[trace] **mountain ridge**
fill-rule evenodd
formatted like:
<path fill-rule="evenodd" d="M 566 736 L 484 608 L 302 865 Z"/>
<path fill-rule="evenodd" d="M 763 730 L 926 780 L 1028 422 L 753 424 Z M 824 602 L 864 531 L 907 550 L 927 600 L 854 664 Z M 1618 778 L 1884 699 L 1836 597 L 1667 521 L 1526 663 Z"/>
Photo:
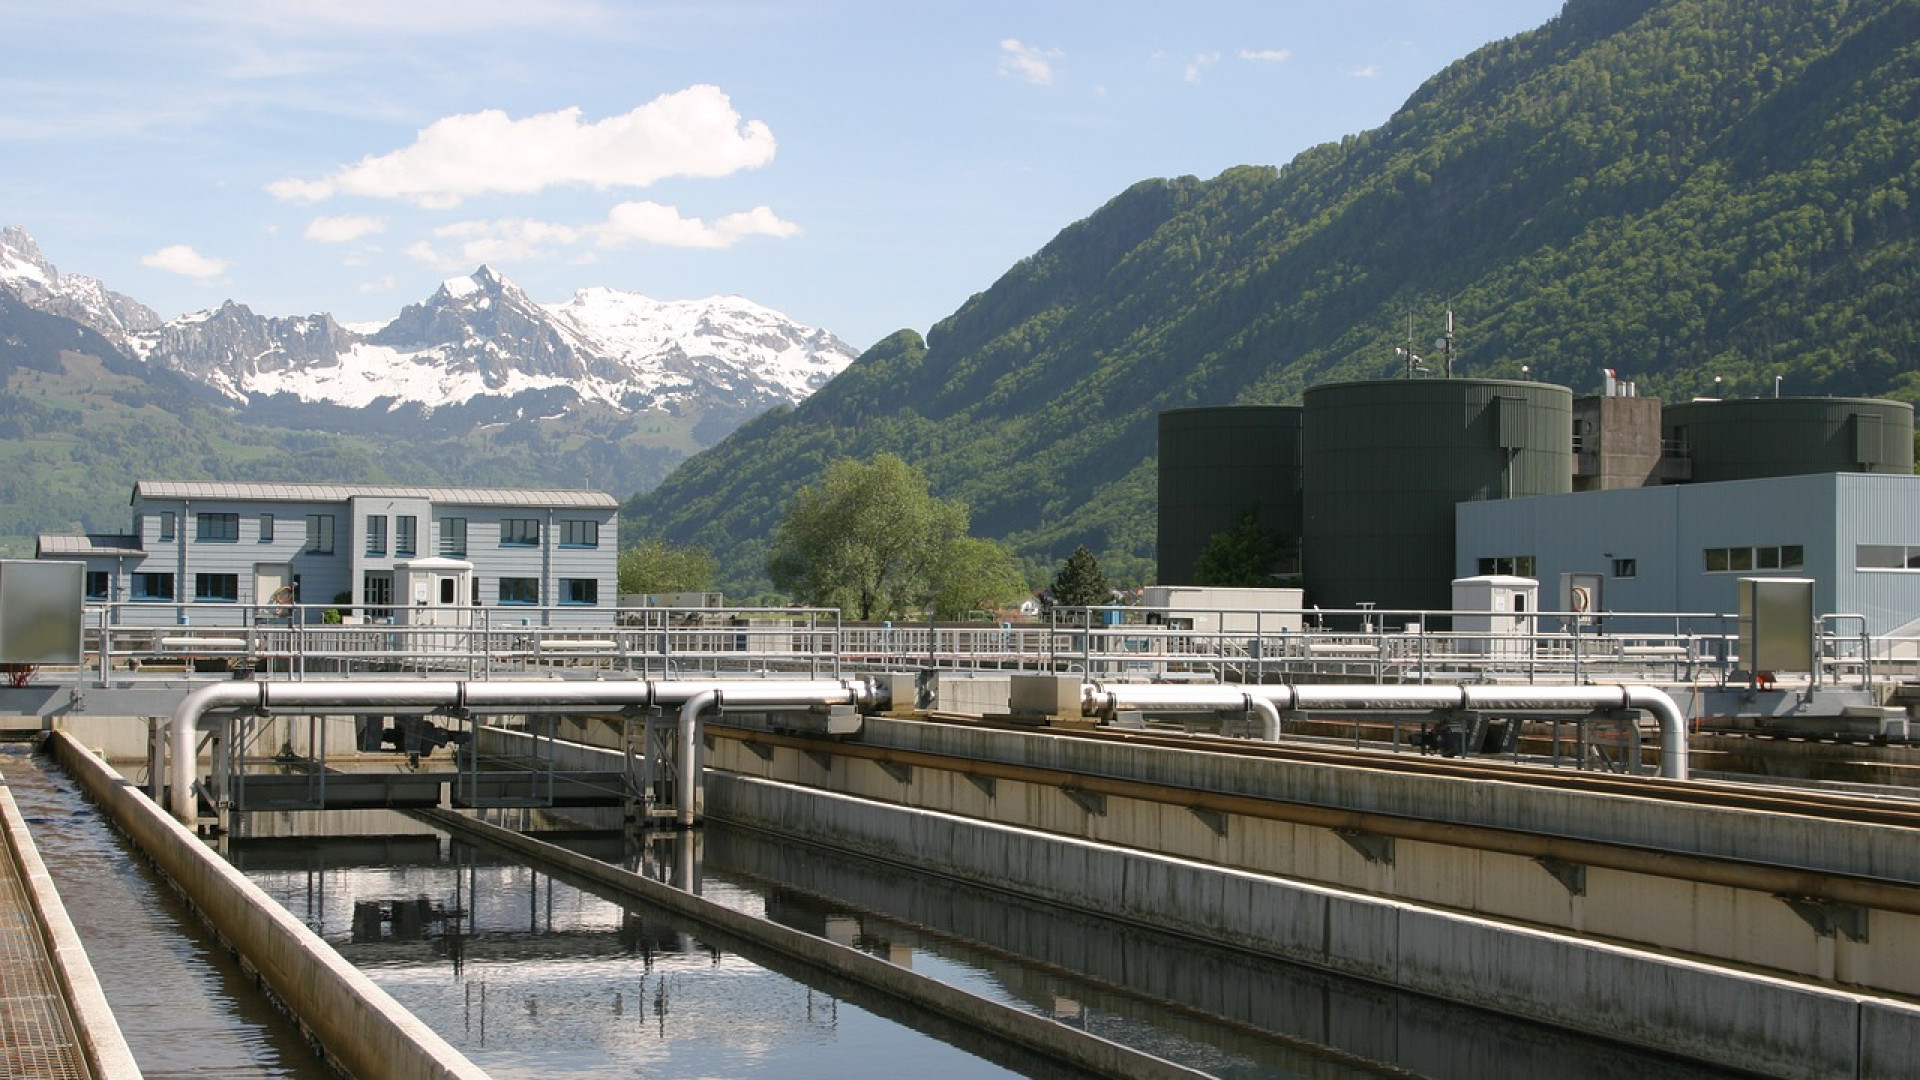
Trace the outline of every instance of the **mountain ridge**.
<path fill-rule="evenodd" d="M 1652 394 L 1682 399 L 1702 392 L 1765 393 L 1780 375 L 1790 393 L 1914 397 L 1920 393 L 1920 318 L 1901 304 L 1920 264 L 1920 169 L 1902 149 L 1920 141 L 1920 7 L 1907 0 L 1859 0 L 1842 10 L 1808 0 L 1572 0 L 1544 27 L 1481 48 L 1438 73 L 1381 127 L 1307 150 L 1285 164 L 1137 183 L 1059 234 L 927 332 L 890 335 L 807 402 L 761 416 L 628 503 L 626 514 L 663 538 L 713 549 L 729 591 L 748 596 L 764 590 L 762 538 L 778 519 L 782 494 L 812 481 L 836 457 L 895 453 L 924 470 L 937 494 L 969 503 L 976 534 L 1010 542 L 1036 581 L 1080 543 L 1123 578 L 1148 579 L 1152 568 L 1155 415 L 1168 407 L 1295 402 L 1313 384 L 1401 375 L 1396 349 L 1436 337 L 1443 311 L 1456 312 L 1458 374 L 1557 381 L 1585 393 L 1614 367 Z"/>

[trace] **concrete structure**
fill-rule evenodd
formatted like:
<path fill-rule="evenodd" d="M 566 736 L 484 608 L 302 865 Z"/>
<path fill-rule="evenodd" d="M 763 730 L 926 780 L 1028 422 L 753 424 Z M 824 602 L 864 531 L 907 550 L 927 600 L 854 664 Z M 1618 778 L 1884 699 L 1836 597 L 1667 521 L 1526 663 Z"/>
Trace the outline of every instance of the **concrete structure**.
<path fill-rule="evenodd" d="M 1302 515 L 1302 410 L 1299 406 L 1252 405 L 1171 410 L 1160 414 L 1158 430 L 1158 580 L 1165 583 L 1193 583 L 1197 561 L 1215 535 L 1239 526 L 1246 514 L 1253 514 L 1257 524 L 1286 538 L 1290 548 L 1275 573 L 1297 573 Z"/>
<path fill-rule="evenodd" d="M 366 622 L 396 621 L 396 608 L 504 606 L 529 609 L 613 609 L 617 591 L 617 501 L 606 493 L 589 491 L 145 481 L 136 484 L 132 494 L 133 531 L 123 535 L 41 535 L 37 557 L 85 563 L 87 602 L 122 605 L 120 618 L 156 626 L 188 624 L 195 614 L 223 626 L 248 622 L 241 609 L 270 606 L 269 617 L 290 618 L 296 603 L 310 610 L 335 603 Z M 395 587 L 412 570 L 423 576 L 436 568 L 452 575 L 458 563 L 470 568 L 470 579 L 451 595 L 435 585 L 420 595 Z M 553 617 L 543 610 L 536 621 L 545 624 Z"/>
<path fill-rule="evenodd" d="M 210 923 L 277 997 L 349 1075 L 391 1077 L 397 1080 L 486 1080 L 486 1074 L 356 968 L 185 827 L 172 820 L 125 779 L 62 733 L 50 740 L 58 761 Z"/>
<path fill-rule="evenodd" d="M 1920 615 L 1920 477 L 1832 472 L 1726 482 L 1629 489 L 1462 504 L 1457 509 L 1455 576 L 1473 576 L 1493 558 L 1525 557 L 1534 567 L 1533 577 L 1550 582 L 1581 573 L 1605 579 L 1600 608 L 1607 612 L 1737 612 L 1742 577 L 1807 577 L 1815 581 L 1815 612 L 1859 614 L 1872 634 L 1885 634 Z M 1858 622 L 1843 622 L 1832 629 L 1852 634 L 1862 629 Z M 1670 619 L 1649 629 L 1672 629 Z M 1608 629 L 1625 630 L 1616 619 Z"/>
<path fill-rule="evenodd" d="M 1691 478 L 1688 459 L 1665 454 L 1662 425 L 1663 406 L 1659 400 L 1618 392 L 1620 385 L 1609 380 L 1608 392 L 1573 400 L 1574 491 L 1604 490 L 1683 481 Z"/>
<path fill-rule="evenodd" d="M 1405 379 L 1328 385 L 1307 390 L 1305 399 L 1302 568 L 1309 601 L 1324 608 L 1448 609 L 1454 568 L 1454 505 L 1571 491 L 1571 393 L 1566 388 L 1539 382 L 1478 379 Z M 1486 572 L 1526 574 L 1522 567 L 1501 567 Z"/>

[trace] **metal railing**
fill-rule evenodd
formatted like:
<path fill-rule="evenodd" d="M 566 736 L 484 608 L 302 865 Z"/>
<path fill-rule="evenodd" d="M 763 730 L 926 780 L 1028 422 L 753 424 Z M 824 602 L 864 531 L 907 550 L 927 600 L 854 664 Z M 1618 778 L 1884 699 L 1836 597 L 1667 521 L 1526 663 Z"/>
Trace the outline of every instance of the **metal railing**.
<path fill-rule="evenodd" d="M 1615 614 L 1394 611 L 1218 611 L 1169 613 L 1136 607 L 1069 608 L 1032 623 L 847 624 L 833 608 L 636 608 L 632 609 L 526 608 L 437 609 L 417 622 L 335 606 L 167 605 L 168 622 L 157 626 L 151 604 L 107 604 L 87 608 L 83 673 L 100 683 L 154 673 L 290 679 L 372 673 L 415 673 L 483 679 L 583 669 L 644 679 L 773 673 L 830 679 L 851 671 L 930 669 L 1081 674 L 1091 678 L 1153 681 L 1306 682 L 1310 681 L 1587 683 L 1621 681 L 1724 683 L 1742 676 L 1737 617 L 1714 613 Z M 1920 676 L 1920 639 L 1874 638 L 1861 615 L 1823 616 L 1803 677 L 1816 685 Z"/>

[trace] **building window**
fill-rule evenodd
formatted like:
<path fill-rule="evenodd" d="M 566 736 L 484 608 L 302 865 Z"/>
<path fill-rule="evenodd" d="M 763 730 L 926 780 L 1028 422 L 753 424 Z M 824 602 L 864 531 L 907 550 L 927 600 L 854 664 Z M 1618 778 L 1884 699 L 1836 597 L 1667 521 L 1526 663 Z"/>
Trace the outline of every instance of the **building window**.
<path fill-rule="evenodd" d="M 599 522 L 591 520 L 564 520 L 560 523 L 561 527 L 560 545 L 566 547 L 594 548 L 598 546 L 598 538 Z"/>
<path fill-rule="evenodd" d="M 444 557 L 462 558 L 467 554 L 467 519 L 459 517 L 440 518 L 439 554 Z"/>
<path fill-rule="evenodd" d="M 559 581 L 560 603 L 568 605 L 597 605 L 597 592 L 598 580 L 593 578 L 579 579 L 563 579 Z"/>
<path fill-rule="evenodd" d="M 501 523 L 501 538 L 500 542 L 502 546 L 538 546 L 540 542 L 540 528 L 538 519 L 503 519 Z"/>
<path fill-rule="evenodd" d="M 1707 573 L 1748 573 L 1756 570 L 1795 571 L 1804 569 L 1804 551 L 1801 545 L 1773 545 L 1775 546 L 1712 548 L 1704 549 L 1704 568 Z"/>
<path fill-rule="evenodd" d="M 210 602 L 238 602 L 238 575 L 233 573 L 197 573 L 195 577 L 195 600 Z"/>
<path fill-rule="evenodd" d="M 175 597 L 173 573 L 139 572 L 132 575 L 132 599 L 139 601 L 172 601 Z"/>
<path fill-rule="evenodd" d="M 501 578 L 499 584 L 499 603 L 503 605 L 537 605 L 539 601 L 539 582 L 537 578 Z"/>
<path fill-rule="evenodd" d="M 311 514 L 307 516 L 305 550 L 317 554 L 332 554 L 334 550 L 334 516 L 329 514 Z"/>
<path fill-rule="evenodd" d="M 1478 573 L 1483 576 L 1506 576 L 1535 577 L 1535 557 L 1530 555 L 1525 556 L 1485 557 L 1478 559 Z"/>
<path fill-rule="evenodd" d="M 262 513 L 259 519 L 259 543 L 273 543 L 275 536 L 275 519 L 272 513 Z"/>
<path fill-rule="evenodd" d="M 416 555 L 417 519 L 414 515 L 400 515 L 395 517 L 394 553 L 396 557 L 408 558 Z"/>
<path fill-rule="evenodd" d="M 1863 544 L 1856 547 L 1856 568 L 1864 570 L 1885 570 L 1920 569 L 1920 545 L 1869 545 Z"/>
<path fill-rule="evenodd" d="M 1614 558 L 1612 562 L 1612 577 L 1617 578 L 1637 578 L 1637 560 L 1630 558 Z"/>
<path fill-rule="evenodd" d="M 90 571 L 85 572 L 85 599 L 89 601 L 106 601 L 110 599 L 111 585 L 111 571 Z"/>
<path fill-rule="evenodd" d="M 239 541 L 239 515 L 235 513 L 203 513 L 196 516 L 197 531 L 196 535 L 199 542 L 210 542 L 231 543 Z"/>
<path fill-rule="evenodd" d="M 157 539 L 161 542 L 170 542 L 175 539 L 176 531 L 176 514 L 172 511 L 162 511 L 159 516 L 159 531 Z"/>
<path fill-rule="evenodd" d="M 367 521 L 365 554 L 384 557 L 387 551 L 387 519 L 385 515 L 369 515 Z"/>
<path fill-rule="evenodd" d="M 390 606 L 393 601 L 394 578 L 390 572 L 376 572 L 368 571 L 363 578 L 363 599 L 367 609 L 365 613 L 367 618 L 376 620 L 391 618 L 393 613 Z"/>

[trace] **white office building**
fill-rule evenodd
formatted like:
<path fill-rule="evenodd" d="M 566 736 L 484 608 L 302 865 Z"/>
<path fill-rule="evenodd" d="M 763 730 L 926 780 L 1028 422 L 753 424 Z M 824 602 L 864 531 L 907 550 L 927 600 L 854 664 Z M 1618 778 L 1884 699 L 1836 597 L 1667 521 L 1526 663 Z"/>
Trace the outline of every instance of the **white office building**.
<path fill-rule="evenodd" d="M 328 606 L 362 622 L 405 621 L 403 609 L 427 606 L 518 609 L 530 624 L 612 621 L 617 602 L 617 500 L 597 491 L 149 481 L 136 483 L 132 496 L 133 530 L 126 534 L 41 534 L 37 557 L 84 562 L 87 603 L 114 605 L 116 620 L 139 625 L 170 625 L 200 619 L 218 624 L 240 624 L 245 612 L 263 605 L 294 605 L 306 616 Z"/>

